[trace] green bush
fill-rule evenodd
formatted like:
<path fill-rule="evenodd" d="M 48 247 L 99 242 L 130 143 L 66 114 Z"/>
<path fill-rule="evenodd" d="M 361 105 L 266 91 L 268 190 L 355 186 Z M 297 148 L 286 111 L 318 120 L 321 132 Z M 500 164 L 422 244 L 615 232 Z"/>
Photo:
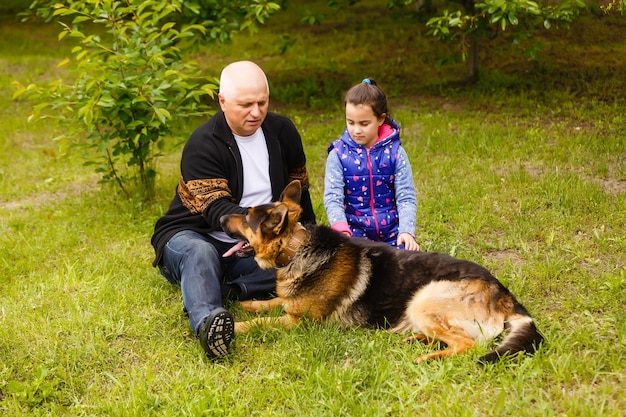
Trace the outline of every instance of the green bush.
<path fill-rule="evenodd" d="M 431 18 L 426 25 L 430 30 L 430 34 L 442 40 L 455 42 L 460 48 L 460 57 L 466 64 L 468 78 L 477 78 L 479 68 L 478 59 L 478 40 L 493 38 L 498 32 L 503 32 L 509 28 L 515 28 L 514 44 L 531 37 L 536 30 L 542 28 L 549 29 L 553 24 L 567 27 L 585 5 L 582 0 L 565 0 L 556 4 L 543 4 L 530 0 L 516 0 L 512 1 L 496 0 L 473 1 L 459 0 L 454 2 L 462 5 L 463 11 L 458 9 L 453 11 L 445 10 L 442 15 Z M 528 56 L 535 56 L 540 48 L 537 44 L 525 51 Z"/>
<path fill-rule="evenodd" d="M 235 31 L 253 27 L 255 22 L 262 22 L 278 6 L 272 3 L 245 2 L 246 8 L 240 2 L 164 0 L 131 0 L 124 3 L 112 0 L 77 1 L 70 0 L 60 4 L 34 3 L 32 9 L 43 18 L 57 20 L 63 29 L 58 38 L 75 38 L 79 43 L 72 49 L 73 59 L 67 59 L 60 64 L 73 64 L 75 79 L 69 84 L 58 80 L 46 86 L 17 84 L 16 97 L 25 94 L 39 103 L 34 106 L 31 119 L 55 118 L 67 125 L 67 134 L 58 139 L 64 147 L 74 145 L 88 149 L 86 164 L 93 165 L 104 182 L 114 181 L 129 196 L 129 189 L 139 189 L 144 199 L 153 198 L 156 172 L 155 161 L 164 145 L 165 137 L 170 134 L 173 119 L 208 114 L 210 109 L 203 97 L 214 96 L 217 89 L 216 82 L 202 77 L 195 61 L 183 61 L 186 52 L 203 42 L 227 42 Z M 97 32 L 101 26 L 105 29 L 102 35 Z"/>

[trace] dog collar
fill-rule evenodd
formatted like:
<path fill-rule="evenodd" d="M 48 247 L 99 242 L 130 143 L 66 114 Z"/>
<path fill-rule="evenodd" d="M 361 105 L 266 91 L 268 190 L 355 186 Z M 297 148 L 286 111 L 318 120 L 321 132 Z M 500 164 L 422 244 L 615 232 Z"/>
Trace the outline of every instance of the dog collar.
<path fill-rule="evenodd" d="M 289 264 L 293 259 L 298 248 L 303 242 L 306 235 L 306 229 L 298 222 L 293 233 L 290 240 L 286 246 L 282 248 L 276 259 L 276 266 L 280 268 L 285 266 Z"/>

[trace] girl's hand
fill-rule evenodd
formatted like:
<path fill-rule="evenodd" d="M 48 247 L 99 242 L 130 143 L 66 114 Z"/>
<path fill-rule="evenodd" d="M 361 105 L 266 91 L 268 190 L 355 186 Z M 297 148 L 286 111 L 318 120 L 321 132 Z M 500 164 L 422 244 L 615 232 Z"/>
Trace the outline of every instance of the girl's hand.
<path fill-rule="evenodd" d="M 407 250 L 417 251 L 421 250 L 419 245 L 411 234 L 407 233 L 400 233 L 397 240 L 397 245 L 399 246 L 403 244 L 406 251 Z"/>

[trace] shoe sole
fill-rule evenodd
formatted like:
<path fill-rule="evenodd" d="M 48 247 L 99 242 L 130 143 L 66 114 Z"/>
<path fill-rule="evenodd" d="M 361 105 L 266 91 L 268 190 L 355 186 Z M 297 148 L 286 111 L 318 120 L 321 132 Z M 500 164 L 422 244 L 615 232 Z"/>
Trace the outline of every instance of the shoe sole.
<path fill-rule="evenodd" d="M 221 311 L 212 320 L 206 334 L 206 341 L 205 350 L 209 358 L 215 358 L 226 355 L 228 352 L 228 348 L 234 337 L 234 321 L 231 315 L 226 311 Z"/>

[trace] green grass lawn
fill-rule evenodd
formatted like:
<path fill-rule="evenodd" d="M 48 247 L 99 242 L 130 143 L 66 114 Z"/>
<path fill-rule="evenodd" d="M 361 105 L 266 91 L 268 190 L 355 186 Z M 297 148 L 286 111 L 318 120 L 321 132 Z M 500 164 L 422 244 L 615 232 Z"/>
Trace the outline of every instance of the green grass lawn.
<path fill-rule="evenodd" d="M 194 57 L 215 77 L 227 61 L 253 58 L 267 71 L 272 90 L 272 108 L 292 116 L 302 134 L 308 156 L 314 204 L 321 223 L 326 222 L 322 204 L 323 172 L 327 144 L 343 130 L 342 93 L 365 76 L 372 76 L 389 92 L 391 113 L 403 127 L 403 142 L 411 159 L 419 201 L 417 238 L 424 250 L 445 252 L 486 265 L 533 314 L 548 343 L 535 355 L 483 367 L 475 363 L 491 346 L 482 346 L 470 354 L 413 366 L 412 359 L 436 347 L 403 344 L 402 337 L 381 331 L 348 330 L 310 322 L 290 332 L 258 330 L 237 339 L 231 356 L 220 362 L 207 362 L 184 317 L 179 289 L 168 284 L 151 265 L 153 254 L 149 241 L 154 223 L 166 209 L 176 184 L 181 143 L 199 121 L 182 123 L 160 163 L 155 202 L 128 201 L 117 190 L 99 185 L 99 176 L 83 165 L 81 155 L 63 153 L 52 139 L 61 132 L 53 121 L 27 124 L 30 102 L 11 100 L 13 82 L 43 82 L 66 75 L 56 65 L 71 49 L 55 39 L 59 28 L 51 24 L 23 24 L 7 17 L 0 19 L 0 380 L 0 415 L 143 416 L 270 416 L 618 416 L 626 414 L 626 77 L 626 19 L 585 15 L 567 32 L 552 31 L 538 34 L 545 46 L 536 61 L 528 61 L 503 36 L 483 45 L 481 81 L 474 85 L 462 84 L 463 64 L 437 68 L 436 58 L 452 48 L 429 38 L 415 20 L 366 0 L 348 15 L 335 15 L 318 27 L 298 24 L 303 7 L 291 2 L 289 11 L 275 16 L 255 35 L 242 34 L 229 46 L 208 48 Z M 279 50 L 285 41 L 296 42 L 282 55 Z M 237 318 L 250 317 L 232 305 Z"/>

